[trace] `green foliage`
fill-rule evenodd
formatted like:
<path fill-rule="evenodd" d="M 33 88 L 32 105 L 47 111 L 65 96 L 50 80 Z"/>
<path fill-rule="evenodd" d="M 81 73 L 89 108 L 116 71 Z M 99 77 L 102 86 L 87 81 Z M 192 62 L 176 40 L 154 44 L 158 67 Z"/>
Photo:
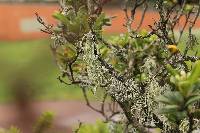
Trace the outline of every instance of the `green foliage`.
<path fill-rule="evenodd" d="M 36 123 L 33 130 L 33 133 L 47 133 L 47 131 L 51 128 L 53 121 L 53 113 L 51 112 L 44 112 L 40 117 Z M 11 126 L 9 129 L 6 129 L 0 128 L 0 133 L 22 133 L 20 129 L 16 127 Z"/>
<path fill-rule="evenodd" d="M 59 12 L 57 11 L 53 13 L 53 17 L 59 21 L 61 23 L 56 27 L 54 27 L 54 32 L 58 33 L 64 31 L 64 36 L 70 44 L 71 43 L 75 43 L 76 41 L 81 39 L 85 33 L 89 32 L 89 27 L 92 27 L 97 32 L 101 32 L 103 26 L 110 26 L 110 19 L 107 17 L 106 17 L 105 13 L 101 13 L 99 16 L 91 15 L 88 14 L 87 7 L 85 4 L 85 2 L 80 0 L 72 1 L 68 0 L 70 1 L 67 1 L 68 9 L 68 11 L 64 13 L 63 12 Z"/>
<path fill-rule="evenodd" d="M 112 129 L 109 128 L 109 123 L 105 123 L 101 121 L 98 121 L 94 124 L 82 124 L 80 128 L 79 128 L 77 133 L 110 133 L 110 131 L 111 129 L 113 133 L 122 133 L 123 131 L 123 126 L 119 124 L 115 124 L 111 126 L 114 126 L 110 128 Z"/>
<path fill-rule="evenodd" d="M 57 35 L 62 36 L 66 39 L 68 43 L 62 42 L 63 47 L 57 50 L 56 52 L 58 56 L 58 57 L 60 61 L 65 63 L 66 60 L 69 63 L 75 59 L 77 53 L 76 50 L 78 50 L 77 42 L 81 40 L 84 34 L 89 32 L 90 28 L 92 28 L 96 33 L 100 34 L 102 31 L 102 27 L 105 26 L 110 26 L 110 18 L 106 17 L 105 13 L 102 13 L 97 16 L 98 15 L 89 15 L 87 7 L 84 0 L 79 0 L 73 1 L 69 0 L 66 4 L 67 11 L 66 12 L 64 11 L 60 12 L 58 11 L 54 12 L 52 16 L 59 21 L 59 22 L 58 26 L 53 28 L 53 32 Z M 78 70 L 77 66 L 76 64 L 76 68 L 72 68 Z"/>
<path fill-rule="evenodd" d="M 44 112 L 37 121 L 34 127 L 33 133 L 44 133 L 50 128 L 51 128 L 53 122 L 53 118 L 54 116 L 52 112 Z"/>
<path fill-rule="evenodd" d="M 101 13 L 96 19 L 93 25 L 93 29 L 97 31 L 95 32 L 101 32 L 103 26 L 111 26 L 110 19 L 111 18 L 106 17 L 106 14 L 105 13 Z"/>
<path fill-rule="evenodd" d="M 6 130 L 7 129 L 0 129 L 0 133 L 23 133 L 20 131 L 21 130 L 17 128 L 12 126 L 11 128 L 10 126 L 10 128 Z"/>
<path fill-rule="evenodd" d="M 188 61 L 194 62 L 200 58 L 195 56 L 188 56 L 188 51 L 198 44 L 196 37 L 192 34 L 190 28 L 187 43 L 183 42 L 185 50 L 181 51 L 177 45 L 181 43 L 182 31 L 177 37 L 175 34 L 175 27 L 180 24 L 181 17 L 185 15 L 186 19 L 185 26 L 190 22 L 191 29 L 195 22 L 195 18 L 193 23 L 189 21 L 191 14 L 198 9 L 188 2 L 182 7 L 183 3 L 179 0 L 157 0 L 156 9 L 159 13 L 160 19 L 155 21 L 154 25 L 150 25 L 151 33 L 144 29 L 136 28 L 132 28 L 132 22 L 134 22 L 137 9 L 144 4 L 147 8 L 148 0 L 144 0 L 141 4 L 137 1 L 132 2 L 128 0 L 125 7 L 124 11 L 127 12 L 125 25 L 128 32 L 108 38 L 106 38 L 102 32 L 103 26 L 110 26 L 110 19 L 102 11 L 104 3 L 110 0 L 100 1 L 86 1 L 89 2 L 78 6 L 74 3 L 81 1 L 70 1 L 63 6 L 67 9 L 57 12 L 53 15 L 59 22 L 51 37 L 55 40 L 55 46 L 53 46 L 53 51 L 58 61 L 58 65 L 62 71 L 62 78 L 68 77 L 72 84 L 78 84 L 85 90 L 93 87 L 92 91 L 97 97 L 100 90 L 104 89 L 103 94 L 111 99 L 119 105 L 127 119 L 120 119 L 119 122 L 126 124 L 128 120 L 127 131 L 136 132 L 145 132 L 146 127 L 151 127 L 160 128 L 162 132 L 177 132 L 182 131 L 186 128 L 191 133 L 193 127 L 198 128 L 196 122 L 193 126 L 194 118 L 198 118 L 199 106 L 199 92 L 200 60 L 193 64 Z M 107 127 L 103 124 L 98 124 L 94 126 L 87 125 L 81 127 L 79 131 L 88 132 L 107 132 Z M 92 108 L 103 115 L 107 121 L 113 121 L 104 110 L 104 100 L 100 111 Z M 110 108 L 110 114 L 115 113 Z M 132 13 L 129 18 L 129 10 L 131 7 L 130 13 Z M 141 24 L 144 19 L 141 17 Z M 183 32 L 187 28 L 183 27 Z M 196 17 L 200 14 L 196 13 Z"/>
<path fill-rule="evenodd" d="M 184 8 L 184 11 L 187 12 L 191 12 L 193 10 L 194 6 L 195 5 L 190 4 L 186 4 Z"/>
<path fill-rule="evenodd" d="M 87 22 L 88 20 L 87 10 L 85 6 L 82 6 L 78 8 L 78 13 L 77 11 L 76 15 L 73 8 L 70 10 L 65 14 L 62 13 L 57 11 L 53 14 L 53 17 L 59 21 L 61 23 L 54 29 L 57 29 L 56 31 L 54 30 L 54 32 L 58 32 L 64 30 L 65 32 L 64 37 L 69 41 L 67 42 L 73 43 L 78 39 L 83 36 L 83 34 L 89 31 L 89 26 Z"/>
<path fill-rule="evenodd" d="M 77 54 L 75 48 L 72 44 L 69 43 L 64 45 L 63 46 L 57 53 L 58 54 L 58 58 L 59 58 L 61 62 L 69 62 L 70 64 L 70 60 L 71 61 L 75 58 Z"/>
<path fill-rule="evenodd" d="M 109 131 L 106 123 L 105 123 L 98 121 L 95 125 L 89 124 L 83 124 L 80 128 L 78 132 L 79 133 L 109 133 Z"/>
<path fill-rule="evenodd" d="M 134 60 L 135 62 L 133 63 L 138 65 L 134 67 L 134 72 L 140 80 L 141 76 L 143 81 L 144 78 L 145 80 L 146 74 L 144 73 L 142 73 L 138 71 L 143 64 L 145 62 L 143 62 L 147 56 L 155 56 L 159 58 L 162 58 L 162 54 L 164 51 L 161 45 L 150 45 L 155 42 L 157 38 L 156 34 L 155 36 L 154 34 L 144 39 L 138 38 L 131 38 L 129 33 L 124 33 L 126 34 L 121 34 L 118 36 L 112 36 L 108 39 L 108 43 L 115 48 L 112 48 L 114 49 L 109 48 L 105 45 L 101 45 L 100 50 L 100 52 L 103 58 L 109 62 L 116 70 L 122 73 L 123 73 L 128 69 L 132 69 L 129 65 L 130 59 L 135 58 Z M 147 32 L 146 30 L 142 30 L 139 35 L 144 36 L 148 33 Z"/>
<path fill-rule="evenodd" d="M 196 91 L 197 87 L 196 88 L 196 84 L 198 85 L 200 73 L 200 61 L 197 61 L 194 66 L 192 70 L 191 71 L 191 72 L 186 73 L 183 71 L 176 75 L 171 77 L 171 82 L 175 84 L 177 86 L 178 92 L 179 90 L 181 94 L 186 97 L 191 95 L 192 93 Z"/>
<path fill-rule="evenodd" d="M 168 65 L 168 69 L 172 76 L 171 77 L 171 82 L 175 84 L 175 91 L 170 91 L 166 92 L 161 96 L 158 98 L 157 99 L 159 102 L 164 104 L 165 105 L 160 111 L 160 113 L 165 114 L 168 118 L 170 120 L 173 122 L 179 122 L 184 119 L 190 117 L 191 113 L 196 117 L 198 117 L 197 112 L 199 112 L 199 109 L 192 109 L 191 106 L 198 102 L 199 100 L 200 102 L 200 79 L 199 81 L 200 73 L 200 61 L 196 61 L 192 70 L 191 71 L 191 72 L 186 73 L 183 71 L 179 72 L 171 67 L 172 66 Z"/>

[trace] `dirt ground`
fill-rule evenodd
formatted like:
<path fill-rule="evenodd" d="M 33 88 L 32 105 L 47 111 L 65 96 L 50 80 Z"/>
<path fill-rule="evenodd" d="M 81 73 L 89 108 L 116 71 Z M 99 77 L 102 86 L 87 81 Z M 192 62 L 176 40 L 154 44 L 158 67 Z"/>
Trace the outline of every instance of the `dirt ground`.
<path fill-rule="evenodd" d="M 18 127 L 22 129 L 23 133 L 31 133 L 32 126 L 34 123 L 36 119 L 42 112 L 49 111 L 54 112 L 55 116 L 53 127 L 52 129 L 60 133 L 71 133 L 72 131 L 72 127 L 76 126 L 80 122 L 93 123 L 98 119 L 102 119 L 101 115 L 88 108 L 84 102 L 78 101 L 58 101 L 56 102 L 33 102 L 26 106 L 22 109 L 21 107 L 16 104 L 10 104 L 0 105 L 0 127 L 7 128 L 13 125 Z"/>

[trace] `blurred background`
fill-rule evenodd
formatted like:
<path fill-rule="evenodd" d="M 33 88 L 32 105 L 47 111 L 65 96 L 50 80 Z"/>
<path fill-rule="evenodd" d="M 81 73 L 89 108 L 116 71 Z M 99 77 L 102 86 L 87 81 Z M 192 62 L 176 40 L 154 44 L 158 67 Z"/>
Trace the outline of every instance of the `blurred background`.
<path fill-rule="evenodd" d="M 13 125 L 21 128 L 26 133 L 30 133 L 33 124 L 38 116 L 45 111 L 51 111 L 55 113 L 54 130 L 67 133 L 71 133 L 71 127 L 78 123 L 78 120 L 85 122 L 93 122 L 100 117 L 99 115 L 89 109 L 84 103 L 81 91 L 77 86 L 68 86 L 61 84 L 57 78 L 60 74 L 58 68 L 54 62 L 49 45 L 52 43 L 48 35 L 40 31 L 41 25 L 37 22 L 35 14 L 36 12 L 43 18 L 45 22 L 52 24 L 56 24 L 56 22 L 51 15 L 54 11 L 59 9 L 58 0 L 0 0 L 0 128 L 7 128 Z M 124 32 L 125 28 L 123 27 L 124 19 L 124 14 L 121 8 L 119 0 L 114 0 L 103 10 L 111 16 L 117 16 L 117 18 L 113 19 L 113 26 L 105 29 L 107 34 L 114 34 Z M 155 19 L 158 19 L 158 14 L 152 10 L 148 10 L 142 28 L 146 28 L 153 23 Z M 138 12 L 136 16 L 136 20 L 135 27 L 138 23 L 137 22 L 141 16 L 141 12 Z"/>
<path fill-rule="evenodd" d="M 35 14 L 37 12 L 47 23 L 56 24 L 51 15 L 53 12 L 59 8 L 57 0 L 0 0 L 0 128 L 7 128 L 11 126 L 15 126 L 21 128 L 26 133 L 30 133 L 33 125 L 35 121 L 42 112 L 47 111 L 51 111 L 55 113 L 55 129 L 59 128 L 60 131 L 70 132 L 70 126 L 76 124 L 77 119 L 72 119 L 73 117 L 81 114 L 80 111 L 74 111 L 79 106 L 83 106 L 83 111 L 85 108 L 85 112 L 88 112 L 88 109 L 83 102 L 80 88 L 73 86 L 68 86 L 61 84 L 57 78 L 60 73 L 53 59 L 50 48 L 51 41 L 49 35 L 40 32 L 41 25 L 37 22 Z"/>

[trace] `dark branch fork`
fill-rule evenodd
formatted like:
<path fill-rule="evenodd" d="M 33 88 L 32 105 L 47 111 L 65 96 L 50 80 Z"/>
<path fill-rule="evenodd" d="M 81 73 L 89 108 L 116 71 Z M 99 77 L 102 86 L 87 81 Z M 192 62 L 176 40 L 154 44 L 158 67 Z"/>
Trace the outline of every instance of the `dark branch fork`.
<path fill-rule="evenodd" d="M 42 32 L 52 35 L 53 33 L 52 29 L 53 25 L 47 25 L 39 15 L 37 12 L 35 14 L 37 18 L 37 20 L 40 24 L 44 26 L 45 29 L 40 29 Z"/>
<path fill-rule="evenodd" d="M 129 14 L 128 10 L 129 6 L 129 2 L 130 2 L 129 0 L 125 0 L 124 9 L 123 9 L 125 13 L 126 19 L 126 21 L 125 26 L 126 26 L 129 33 L 133 32 L 132 31 L 132 27 L 131 27 L 134 20 L 135 19 L 136 11 L 138 8 L 144 5 L 144 9 L 142 14 L 141 19 L 137 28 L 136 27 L 136 31 L 140 28 L 144 19 L 147 9 L 148 5 L 147 4 L 147 0 L 135 0 L 132 5 L 130 13 L 130 17 Z"/>

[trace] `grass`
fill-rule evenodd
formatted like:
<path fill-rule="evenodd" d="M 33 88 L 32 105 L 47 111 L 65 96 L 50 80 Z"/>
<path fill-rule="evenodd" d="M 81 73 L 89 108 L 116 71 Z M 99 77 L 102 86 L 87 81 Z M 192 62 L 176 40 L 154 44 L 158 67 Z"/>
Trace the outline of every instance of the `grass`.
<path fill-rule="evenodd" d="M 33 41 L 29 41 L 7 42 L 0 42 L 0 103 L 5 102 L 11 101 L 15 100 L 16 96 L 14 92 L 16 92 L 15 90 L 20 87 L 20 85 L 24 82 L 32 86 L 26 90 L 30 91 L 31 95 L 29 94 L 31 96 L 33 95 L 35 100 L 78 100 L 82 99 L 82 94 L 80 89 L 76 86 L 67 86 L 61 83 L 56 79 L 60 73 L 53 59 L 49 46 L 51 42 L 50 40 L 37 40 Z M 185 34 L 178 48 L 183 51 L 184 47 L 183 42 L 186 42 L 186 34 Z M 197 31 L 197 37 L 199 37 L 200 35 Z M 189 54 L 194 54 L 191 50 Z M 200 49 L 198 46 L 194 49 Z"/>
<path fill-rule="evenodd" d="M 16 96 L 14 92 L 21 85 L 25 83 L 30 85 L 32 87 L 28 88 L 31 93 L 30 97 L 34 94 L 34 99 L 39 100 L 62 100 L 81 99 L 82 96 L 81 91 L 77 86 L 67 86 L 61 83 L 56 79 L 60 73 L 56 65 L 53 60 L 49 46 L 51 42 L 48 40 L 37 40 L 35 41 L 29 41 L 7 42 L 0 42 L 0 102 L 6 102 L 15 100 Z"/>

